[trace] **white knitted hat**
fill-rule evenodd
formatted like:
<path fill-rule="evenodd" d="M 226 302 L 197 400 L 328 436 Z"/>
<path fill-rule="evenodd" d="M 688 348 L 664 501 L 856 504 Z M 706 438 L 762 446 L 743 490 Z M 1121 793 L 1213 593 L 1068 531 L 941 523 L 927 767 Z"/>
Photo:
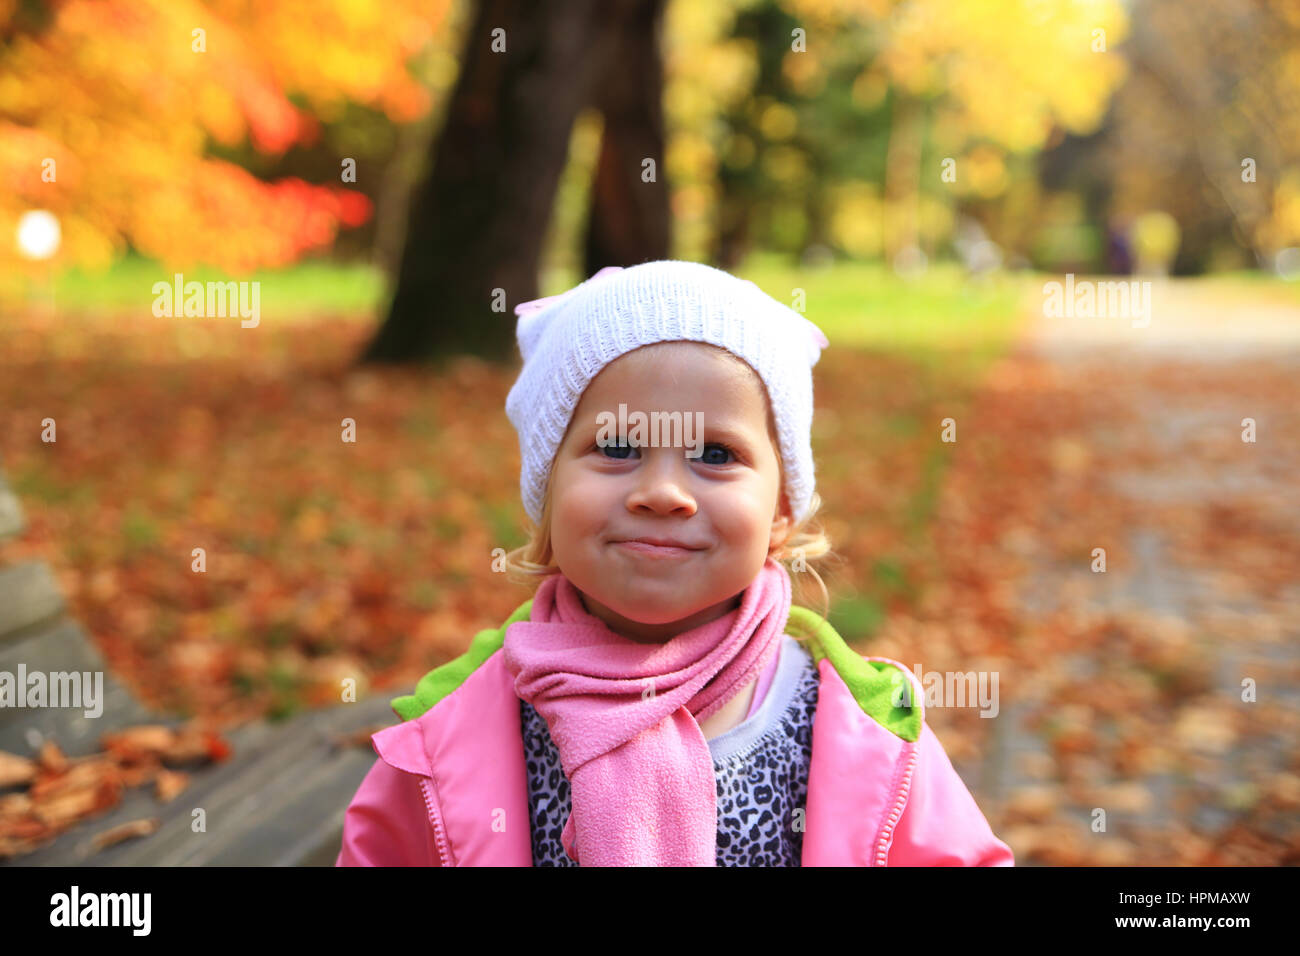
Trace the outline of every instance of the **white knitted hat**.
<path fill-rule="evenodd" d="M 667 259 L 628 267 L 608 267 L 566 293 L 517 305 L 517 338 L 524 365 L 506 400 L 506 411 L 519 436 L 521 459 L 521 495 L 527 513 L 539 526 L 550 468 L 585 388 L 606 365 L 622 355 L 652 343 L 682 340 L 704 342 L 726 349 L 749 364 L 765 384 L 776 426 L 790 504 L 796 525 L 805 517 L 815 485 L 810 436 L 813 413 L 812 369 L 829 341 L 810 320 L 762 292 L 756 285 L 706 264 Z"/>

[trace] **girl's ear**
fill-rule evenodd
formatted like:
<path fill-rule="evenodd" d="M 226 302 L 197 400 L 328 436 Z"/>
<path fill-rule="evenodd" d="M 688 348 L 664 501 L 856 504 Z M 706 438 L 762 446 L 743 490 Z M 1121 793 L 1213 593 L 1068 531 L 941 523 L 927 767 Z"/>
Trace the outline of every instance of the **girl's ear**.
<path fill-rule="evenodd" d="M 781 548 L 789 537 L 793 526 L 793 520 L 787 497 L 783 491 L 779 499 L 776 512 L 772 524 L 769 547 L 769 555 Z"/>

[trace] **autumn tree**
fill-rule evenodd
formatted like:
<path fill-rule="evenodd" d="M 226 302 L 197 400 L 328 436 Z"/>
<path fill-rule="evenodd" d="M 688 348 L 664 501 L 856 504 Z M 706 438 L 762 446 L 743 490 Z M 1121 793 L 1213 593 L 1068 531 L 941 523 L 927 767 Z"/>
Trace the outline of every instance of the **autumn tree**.
<path fill-rule="evenodd" d="M 1083 4 L 1068 0 L 967 0 L 777 0 L 805 28 L 808 52 L 789 49 L 784 53 L 790 89 L 817 89 L 818 96 L 800 110 L 798 129 L 815 128 L 812 114 L 822 100 L 849 100 L 860 115 L 880 115 L 885 123 L 881 168 L 859 148 L 856 170 L 841 160 L 831 165 L 839 235 L 854 234 L 851 251 L 894 259 L 902 250 L 918 246 L 923 232 L 935 235 L 935 224 L 951 220 L 951 207 L 965 200 L 998 197 L 1010 184 L 1006 171 L 1009 158 L 1041 151 L 1059 130 L 1086 133 L 1101 125 L 1111 95 L 1124 79 L 1125 63 L 1117 48 L 1129 29 L 1122 5 L 1115 0 Z M 865 233 L 854 222 L 877 221 L 880 227 Z M 846 126 L 842 107 L 834 127 Z"/>
<path fill-rule="evenodd" d="M 1108 184 L 1111 210 L 1119 221 L 1153 210 L 1168 212 L 1178 221 L 1182 237 L 1175 272 L 1198 272 L 1216 266 L 1268 265 L 1282 249 L 1300 245 L 1300 7 L 1290 0 L 1208 0 L 1190 6 L 1169 0 L 1142 0 L 1135 9 L 1135 29 L 1128 54 L 1133 64 L 1133 77 L 1118 94 L 1102 157 L 1090 172 Z"/>
<path fill-rule="evenodd" d="M 409 122 L 429 109 L 429 95 L 406 66 L 442 24 L 446 1 L 400 0 L 370 7 L 338 0 L 295 0 L 262 5 L 228 0 L 58 0 L 33 13 L 34 5 L 0 0 L 0 175 L 7 187 L 0 195 L 0 267 L 18 265 L 10 240 L 20 216 L 35 208 L 57 215 L 63 237 L 57 265 L 105 266 L 129 248 L 178 268 L 202 263 L 236 272 L 291 263 L 309 249 L 327 247 L 340 228 L 363 222 L 370 214 L 370 201 L 339 179 L 327 185 L 294 178 L 265 181 L 213 151 L 245 143 L 271 156 L 317 137 L 321 124 L 350 101 L 380 107 L 395 122 Z"/>
<path fill-rule="evenodd" d="M 470 353 L 501 359 L 514 354 L 514 304 L 537 297 L 538 264 L 558 182 L 567 162 L 570 133 L 579 111 L 594 104 L 606 120 L 592 191 L 592 208 L 585 243 L 585 267 L 590 274 L 605 265 L 627 265 L 668 255 L 668 205 L 663 177 L 662 71 L 658 48 L 662 0 L 573 0 L 548 6 L 482 0 L 466 37 L 460 72 L 441 135 L 432 143 L 431 171 L 414 199 L 395 290 L 386 319 L 362 360 L 398 362 Z"/>

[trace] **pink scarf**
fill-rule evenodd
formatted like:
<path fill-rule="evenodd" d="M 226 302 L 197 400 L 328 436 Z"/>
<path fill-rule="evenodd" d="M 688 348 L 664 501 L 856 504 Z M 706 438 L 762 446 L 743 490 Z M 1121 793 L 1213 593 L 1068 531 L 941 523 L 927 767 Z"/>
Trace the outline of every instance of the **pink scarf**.
<path fill-rule="evenodd" d="M 663 644 L 640 644 L 613 632 L 605 623 L 586 611 L 576 587 L 562 574 L 552 574 L 538 587 L 529 618 L 508 627 L 502 650 L 518 696 L 533 705 L 546 722 L 571 786 L 572 812 L 561 833 L 565 851 L 582 866 L 716 866 L 716 784 L 711 755 L 699 723 L 718 711 L 759 673 L 777 652 L 791 606 L 791 582 L 782 564 L 769 557 L 751 585 L 743 592 L 740 605 L 719 618 L 679 634 Z"/>

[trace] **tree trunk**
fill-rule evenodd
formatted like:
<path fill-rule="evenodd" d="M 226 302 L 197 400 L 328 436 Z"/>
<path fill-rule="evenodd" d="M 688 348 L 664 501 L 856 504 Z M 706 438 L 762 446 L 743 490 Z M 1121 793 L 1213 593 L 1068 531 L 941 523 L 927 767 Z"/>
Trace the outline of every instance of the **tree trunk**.
<path fill-rule="evenodd" d="M 671 236 L 668 186 L 664 169 L 665 130 L 662 105 L 663 73 L 661 50 L 663 0 L 649 0 L 641 5 L 622 33 L 608 72 L 598 85 L 594 105 L 601 111 L 604 121 L 601 148 L 592 183 L 590 211 L 584 245 L 584 275 L 588 277 L 607 265 L 626 266 L 669 257 Z M 642 180 L 647 158 L 654 161 L 654 181 Z"/>
<path fill-rule="evenodd" d="M 567 160 L 571 128 L 578 111 L 593 99 L 594 84 L 606 76 L 628 26 L 647 6 L 647 0 L 571 0 L 544 2 L 481 1 L 469 30 L 443 132 L 433 145 L 432 171 L 415 193 L 395 290 L 385 323 L 360 358 L 364 362 L 420 361 L 467 353 L 501 361 L 514 355 L 515 304 L 537 297 L 538 264 L 559 178 Z"/>

